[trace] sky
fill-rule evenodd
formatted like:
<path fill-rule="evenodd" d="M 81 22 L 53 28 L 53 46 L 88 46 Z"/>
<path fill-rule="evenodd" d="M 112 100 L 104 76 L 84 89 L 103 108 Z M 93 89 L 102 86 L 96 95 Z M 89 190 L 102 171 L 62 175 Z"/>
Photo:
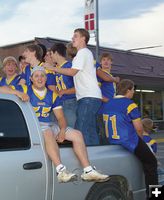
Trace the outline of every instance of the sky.
<path fill-rule="evenodd" d="M 99 42 L 101 46 L 124 50 L 148 47 L 157 47 L 155 48 L 149 48 L 142 50 L 132 50 L 135 52 L 145 53 L 164 57 L 164 0 L 99 0 Z M 32 40 L 36 37 L 50 37 L 60 39 L 71 40 L 74 28 L 84 27 L 84 8 L 85 0 L 11 0 L 0 0 L 0 46 L 3 46 L 20 42 Z M 90 44 L 95 44 L 95 38 L 90 38 Z"/>

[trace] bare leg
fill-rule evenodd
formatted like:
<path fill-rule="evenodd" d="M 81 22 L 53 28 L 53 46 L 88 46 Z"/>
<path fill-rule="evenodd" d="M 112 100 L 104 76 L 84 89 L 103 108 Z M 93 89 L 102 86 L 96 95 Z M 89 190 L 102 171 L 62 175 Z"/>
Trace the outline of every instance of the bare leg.
<path fill-rule="evenodd" d="M 57 166 L 60 164 L 61 164 L 60 156 L 59 151 L 58 145 L 55 139 L 55 137 L 52 131 L 50 130 L 52 129 L 48 129 L 44 131 L 44 137 L 46 150 L 48 155 L 56 167 Z"/>
<path fill-rule="evenodd" d="M 72 130 L 66 132 L 66 134 L 65 139 L 72 142 L 73 144 L 73 149 L 76 155 L 81 163 L 82 167 L 84 168 L 90 165 L 88 158 L 88 156 L 85 144 L 83 138 L 83 137 L 80 131 L 74 129 L 70 129 Z"/>

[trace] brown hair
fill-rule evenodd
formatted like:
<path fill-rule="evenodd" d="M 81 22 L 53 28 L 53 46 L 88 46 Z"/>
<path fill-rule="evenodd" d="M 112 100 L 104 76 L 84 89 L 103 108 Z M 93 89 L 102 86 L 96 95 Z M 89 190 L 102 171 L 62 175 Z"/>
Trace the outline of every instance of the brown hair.
<path fill-rule="evenodd" d="M 144 118 L 143 120 L 142 118 L 142 122 L 144 131 L 148 133 L 152 130 L 153 130 L 153 121 L 152 120 L 148 118 Z"/>
<path fill-rule="evenodd" d="M 112 62 L 112 56 L 108 53 L 102 53 L 100 57 L 100 62 L 101 62 L 103 58 L 107 58 L 111 60 Z"/>
<path fill-rule="evenodd" d="M 134 82 L 132 80 L 128 79 L 123 79 L 118 83 L 117 88 L 117 94 L 120 95 L 125 95 L 129 89 L 130 91 L 134 86 Z"/>
<path fill-rule="evenodd" d="M 79 29 L 75 29 L 74 32 L 75 34 L 75 32 L 79 32 L 82 37 L 85 37 L 85 40 L 86 44 L 87 44 L 90 38 L 90 34 L 89 33 L 86 29 L 82 28 L 77 28 Z"/>
<path fill-rule="evenodd" d="M 24 49 L 27 49 L 31 52 L 35 52 L 35 54 L 36 58 L 40 61 L 42 61 L 43 56 L 43 52 L 42 48 L 38 45 L 34 44 L 30 45 L 29 45 Z"/>

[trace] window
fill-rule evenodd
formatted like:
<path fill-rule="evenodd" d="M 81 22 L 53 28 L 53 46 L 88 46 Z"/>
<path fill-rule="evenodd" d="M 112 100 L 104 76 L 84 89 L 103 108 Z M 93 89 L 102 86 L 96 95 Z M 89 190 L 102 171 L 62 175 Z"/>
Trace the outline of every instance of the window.
<path fill-rule="evenodd" d="M 23 115 L 20 108 L 19 107 L 15 102 L 8 100 L 4 100 L 0 99 L 0 151 L 9 150 L 15 150 L 26 149 L 30 148 L 30 140 L 26 123 Z"/>
<path fill-rule="evenodd" d="M 146 92 L 146 90 L 141 90 L 137 92 L 136 93 L 134 96 L 134 101 L 138 104 L 141 111 L 142 115 L 143 118 L 147 117 L 152 119 L 153 120 L 163 120 L 163 112 L 162 93 L 157 91 L 150 92 Z"/>
<path fill-rule="evenodd" d="M 143 93 L 143 117 L 148 117 L 154 120 L 163 120 L 163 116 L 162 103 L 162 96 L 160 92 L 156 92 L 152 93 Z"/>

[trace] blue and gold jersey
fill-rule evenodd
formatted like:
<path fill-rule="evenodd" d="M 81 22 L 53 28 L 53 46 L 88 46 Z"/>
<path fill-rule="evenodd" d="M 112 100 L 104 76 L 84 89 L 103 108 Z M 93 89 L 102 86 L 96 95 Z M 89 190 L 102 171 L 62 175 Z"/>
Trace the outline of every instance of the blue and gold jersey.
<path fill-rule="evenodd" d="M 21 76 L 19 75 L 15 75 L 17 76 L 14 76 L 9 80 L 8 81 L 6 77 L 0 77 L 0 86 L 8 86 L 13 85 L 14 86 L 18 85 L 21 78 Z"/>
<path fill-rule="evenodd" d="M 31 71 L 33 68 L 29 65 L 27 65 L 21 75 L 21 78 L 25 80 L 26 81 L 26 85 L 29 86 L 31 85 L 31 81 L 30 79 L 31 75 Z M 50 70 L 46 70 L 47 77 L 46 86 L 46 87 L 50 85 L 55 85 L 55 77 L 54 73 L 49 71 Z M 42 66 L 43 64 L 44 63 L 40 63 L 39 66 Z"/>
<path fill-rule="evenodd" d="M 155 140 L 151 138 L 149 134 L 145 133 L 143 135 L 143 139 L 145 142 L 146 143 L 149 145 L 154 153 L 157 153 L 157 144 Z"/>
<path fill-rule="evenodd" d="M 35 112 L 40 122 L 44 122 L 48 123 L 51 122 L 50 115 L 50 114 L 53 109 L 58 107 L 61 106 L 61 102 L 59 96 L 54 92 L 46 88 L 45 89 L 45 95 L 42 97 L 39 96 L 35 91 L 32 86 L 27 87 L 26 85 L 22 86 L 18 86 L 14 88 L 25 93 L 29 95 L 30 101 Z"/>
<path fill-rule="evenodd" d="M 72 76 L 68 76 L 57 73 L 55 75 L 56 86 L 58 91 L 66 89 L 69 89 L 74 87 L 73 77 Z M 75 94 L 65 94 L 64 95 L 63 94 L 61 98 L 62 102 L 64 100 L 75 98 Z M 72 63 L 68 61 L 64 62 L 61 66 L 57 66 L 60 68 L 70 68 L 72 67 Z"/>
<path fill-rule="evenodd" d="M 120 144 L 131 151 L 133 153 L 138 143 L 138 138 L 139 138 L 135 129 L 133 125 L 133 121 L 136 120 L 140 120 L 140 113 L 136 104 L 130 99 L 123 96 L 119 95 L 109 101 L 103 108 L 103 118 L 105 125 L 105 129 L 106 135 L 109 139 L 110 144 Z"/>
<path fill-rule="evenodd" d="M 115 96 L 116 92 L 116 86 L 115 82 L 109 82 L 105 81 L 98 77 L 97 76 L 99 87 L 100 85 L 101 91 L 103 96 L 109 99 L 113 98 Z M 107 71 L 100 68 L 99 69 L 101 70 L 105 73 L 112 77 L 113 77 L 111 73 Z"/>

